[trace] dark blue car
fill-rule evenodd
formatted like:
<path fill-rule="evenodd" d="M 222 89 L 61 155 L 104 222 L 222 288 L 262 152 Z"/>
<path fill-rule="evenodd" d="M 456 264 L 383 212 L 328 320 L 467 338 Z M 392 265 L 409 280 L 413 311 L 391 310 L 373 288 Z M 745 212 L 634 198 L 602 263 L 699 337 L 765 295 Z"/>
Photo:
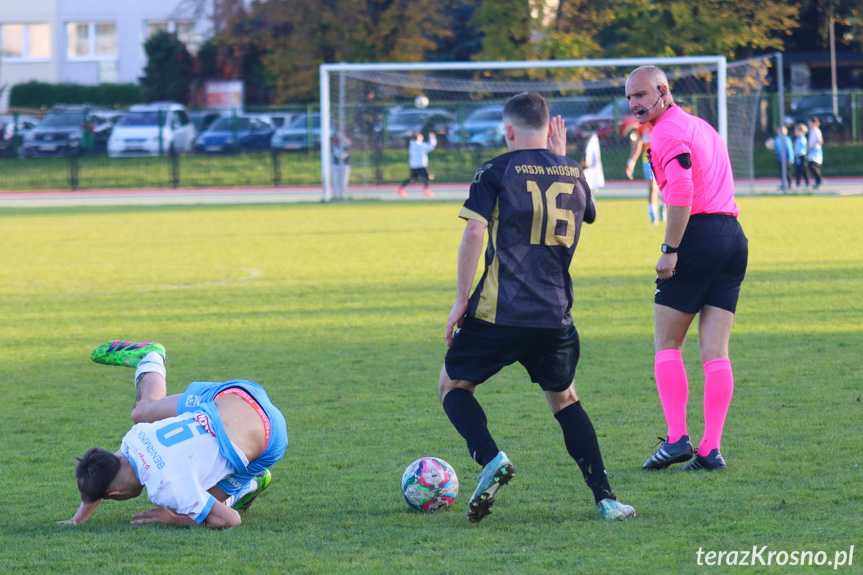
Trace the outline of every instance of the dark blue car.
<path fill-rule="evenodd" d="M 229 153 L 234 151 L 245 152 L 256 150 L 269 150 L 271 137 L 275 130 L 273 123 L 268 117 L 255 115 L 225 115 L 216 120 L 203 132 L 199 134 L 195 142 L 195 151 L 206 153 Z"/>

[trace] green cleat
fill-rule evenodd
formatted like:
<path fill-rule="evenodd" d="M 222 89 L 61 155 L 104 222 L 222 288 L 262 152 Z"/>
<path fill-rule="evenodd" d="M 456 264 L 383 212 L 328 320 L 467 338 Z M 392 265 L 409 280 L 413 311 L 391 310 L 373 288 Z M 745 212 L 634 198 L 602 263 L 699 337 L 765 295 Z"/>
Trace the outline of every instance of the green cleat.
<path fill-rule="evenodd" d="M 157 342 L 132 342 L 120 340 L 114 340 L 95 349 L 92 353 L 90 358 L 93 362 L 107 365 L 128 366 L 126 367 L 136 368 L 141 360 L 148 354 L 155 351 L 165 359 L 166 353 L 164 346 Z"/>
<path fill-rule="evenodd" d="M 272 478 L 271 472 L 268 470 L 256 476 L 255 479 L 257 484 L 257 488 L 248 492 L 237 500 L 231 507 L 238 511 L 246 511 L 260 494 L 270 485 Z"/>

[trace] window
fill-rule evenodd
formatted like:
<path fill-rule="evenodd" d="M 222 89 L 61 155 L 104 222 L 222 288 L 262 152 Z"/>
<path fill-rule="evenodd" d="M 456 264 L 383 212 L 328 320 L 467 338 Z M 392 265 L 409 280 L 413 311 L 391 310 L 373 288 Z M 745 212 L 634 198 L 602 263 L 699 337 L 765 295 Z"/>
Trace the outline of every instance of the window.
<path fill-rule="evenodd" d="M 195 29 L 195 21 L 179 21 L 175 23 L 177 36 L 179 40 L 185 44 L 190 53 L 196 54 L 200 45 L 200 41 Z"/>
<path fill-rule="evenodd" d="M 117 46 L 116 25 L 112 23 L 71 23 L 67 24 L 67 54 L 69 59 L 84 59 L 95 60 L 116 58 L 117 53 Z"/>
<path fill-rule="evenodd" d="M 28 24 L 6 24 L 0 25 L 0 44 L 2 44 L 2 59 L 49 59 L 51 55 L 50 24 L 30 23 Z"/>
<path fill-rule="evenodd" d="M 202 41 L 196 29 L 196 23 L 193 21 L 179 21 L 169 20 L 167 21 L 150 21 L 146 22 L 146 37 L 148 39 L 156 33 L 162 31 L 175 34 L 180 41 L 184 44 L 191 54 L 196 55 Z"/>
<path fill-rule="evenodd" d="M 168 21 L 151 21 L 147 23 L 147 38 L 149 38 L 161 31 L 168 32 Z"/>

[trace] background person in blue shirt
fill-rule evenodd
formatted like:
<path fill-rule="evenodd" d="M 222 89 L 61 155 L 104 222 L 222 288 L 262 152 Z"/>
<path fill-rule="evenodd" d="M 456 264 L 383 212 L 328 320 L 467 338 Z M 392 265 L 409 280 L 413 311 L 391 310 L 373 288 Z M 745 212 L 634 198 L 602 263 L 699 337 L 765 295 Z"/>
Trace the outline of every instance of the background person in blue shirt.
<path fill-rule="evenodd" d="M 795 178 L 796 179 L 795 188 L 799 189 L 801 184 L 801 179 L 805 180 L 807 190 L 810 184 L 807 167 L 808 137 L 807 139 L 808 128 L 805 124 L 800 123 L 795 126 L 794 130 Z"/>
<path fill-rule="evenodd" d="M 782 168 L 783 156 L 785 159 L 786 167 L 785 176 L 787 187 L 791 188 L 791 179 L 790 174 L 791 166 L 794 165 L 794 147 L 786 126 L 783 125 L 777 128 L 777 134 L 774 140 L 774 150 L 777 155 L 777 159 L 779 164 L 780 174 L 780 188 L 782 185 Z"/>

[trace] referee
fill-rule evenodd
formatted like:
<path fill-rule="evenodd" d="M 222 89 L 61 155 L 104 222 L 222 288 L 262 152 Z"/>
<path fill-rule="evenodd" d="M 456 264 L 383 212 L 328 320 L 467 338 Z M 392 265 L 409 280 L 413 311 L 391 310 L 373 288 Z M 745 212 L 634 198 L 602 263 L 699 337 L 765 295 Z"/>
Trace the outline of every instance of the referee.
<path fill-rule="evenodd" d="M 626 96 L 640 124 L 652 123 L 653 127 L 649 159 L 667 208 L 667 229 L 656 268 L 655 313 L 655 377 L 667 424 L 667 435 L 660 447 L 644 464 L 644 469 L 663 469 L 672 464 L 691 460 L 683 469 L 710 471 L 727 467 L 720 450 L 721 435 L 733 392 L 733 377 L 728 348 L 737 303 L 748 260 L 748 242 L 738 221 L 739 210 L 734 198 L 734 183 L 727 147 L 714 128 L 700 118 L 688 114 L 674 103 L 665 73 L 657 67 L 645 66 L 632 71 L 626 80 Z M 686 423 L 688 384 L 681 353 L 689 325 L 699 315 L 698 331 L 704 374 L 704 433 L 694 458 Z"/>

